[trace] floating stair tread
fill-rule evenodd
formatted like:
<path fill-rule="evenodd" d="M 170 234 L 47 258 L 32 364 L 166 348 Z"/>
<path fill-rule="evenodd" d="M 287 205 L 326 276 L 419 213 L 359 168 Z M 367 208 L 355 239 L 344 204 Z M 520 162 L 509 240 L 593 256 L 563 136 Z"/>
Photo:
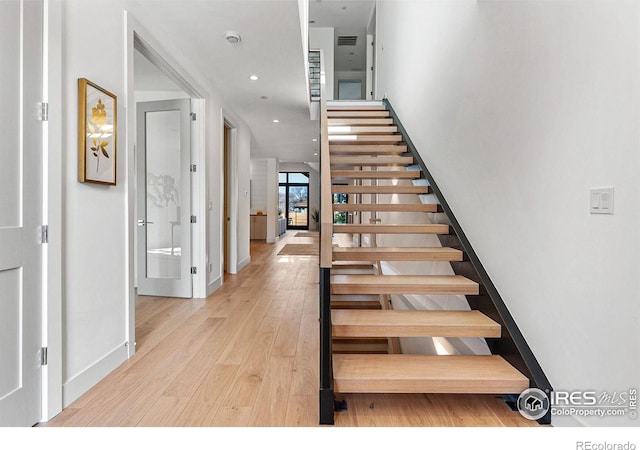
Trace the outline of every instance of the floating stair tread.
<path fill-rule="evenodd" d="M 406 186 L 364 186 L 342 185 L 332 185 L 332 193 L 366 194 L 427 194 L 431 192 L 430 186 L 423 185 L 413 186 L 414 185 Z"/>
<path fill-rule="evenodd" d="M 383 111 L 387 110 L 385 106 L 380 104 L 366 104 L 368 103 L 358 104 L 350 103 L 345 105 L 335 104 L 327 104 L 327 111 L 370 111 L 372 110 Z"/>
<path fill-rule="evenodd" d="M 389 111 L 383 110 L 328 110 L 327 115 L 328 119 L 335 118 L 379 118 L 390 117 Z"/>
<path fill-rule="evenodd" d="M 380 125 L 376 126 L 358 125 L 328 125 L 328 134 L 331 135 L 351 134 L 359 135 L 382 134 L 393 134 L 398 132 L 397 126 L 393 125 Z"/>
<path fill-rule="evenodd" d="M 375 145 L 340 145 L 330 146 L 330 155 L 334 156 L 343 155 L 341 156 L 370 155 L 404 155 L 408 152 L 406 146 L 402 145 L 395 145 L 377 144 Z"/>
<path fill-rule="evenodd" d="M 327 126 L 365 126 L 388 125 L 393 125 L 395 121 L 391 118 L 333 118 L 328 120 Z"/>
<path fill-rule="evenodd" d="M 364 155 L 360 156 L 330 156 L 330 165 L 339 165 L 368 166 L 391 165 L 408 165 L 413 164 L 413 156 L 369 156 Z"/>
<path fill-rule="evenodd" d="M 332 269 L 341 270 L 339 269 L 348 270 L 369 270 L 374 268 L 374 262 L 372 261 L 361 260 L 357 262 L 346 260 L 341 260 L 343 261 L 332 263 Z"/>
<path fill-rule="evenodd" d="M 497 394 L 518 394 L 529 387 L 529 380 L 501 357 L 496 355 L 451 356 L 415 355 L 392 355 L 333 355 L 334 383 L 335 392 L 344 393 L 452 393 Z"/>
<path fill-rule="evenodd" d="M 337 134 L 329 134 L 328 138 L 330 143 L 335 142 L 347 142 L 352 145 L 379 143 L 383 144 L 386 143 L 403 142 L 403 136 L 399 134 L 387 135 L 381 135 L 359 134 L 350 133 L 345 135 Z"/>
<path fill-rule="evenodd" d="M 344 204 L 333 204 L 332 206 L 334 211 L 348 211 L 371 212 L 375 211 L 380 212 L 435 212 L 439 211 L 439 204 L 357 204 L 350 204 L 346 203 Z"/>
<path fill-rule="evenodd" d="M 450 230 L 449 225 L 437 224 L 334 224 L 333 229 L 334 233 L 346 233 L 369 234 L 449 234 Z"/>
<path fill-rule="evenodd" d="M 501 336 L 501 329 L 500 325 L 479 311 L 446 311 L 384 310 L 374 311 L 361 310 L 357 311 L 345 310 L 332 312 L 332 326 L 333 336 L 342 338 L 349 337 L 468 337 L 495 338 Z"/>
<path fill-rule="evenodd" d="M 397 170 L 375 171 L 345 170 L 337 170 L 333 169 L 331 173 L 332 178 L 337 179 L 416 179 L 420 177 L 421 172 L 416 170 Z"/>
<path fill-rule="evenodd" d="M 368 261 L 372 260 L 381 261 L 462 261 L 463 255 L 462 251 L 447 247 L 345 247 L 343 248 L 333 248 L 333 260 L 340 261 L 346 260 L 351 261 L 364 260 Z"/>
<path fill-rule="evenodd" d="M 477 283 L 461 275 L 382 275 L 356 274 L 354 275 L 331 275 L 330 280 L 331 294 L 421 294 L 444 295 L 479 295 L 479 287 Z"/>

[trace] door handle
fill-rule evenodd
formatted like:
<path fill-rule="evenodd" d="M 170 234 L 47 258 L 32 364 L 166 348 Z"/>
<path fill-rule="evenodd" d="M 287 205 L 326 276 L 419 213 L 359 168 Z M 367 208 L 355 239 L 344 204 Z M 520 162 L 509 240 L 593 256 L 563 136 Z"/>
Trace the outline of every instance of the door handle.
<path fill-rule="evenodd" d="M 138 219 L 137 224 L 137 225 L 141 227 L 146 225 L 147 224 L 152 224 L 155 222 L 147 221 L 144 219 Z"/>

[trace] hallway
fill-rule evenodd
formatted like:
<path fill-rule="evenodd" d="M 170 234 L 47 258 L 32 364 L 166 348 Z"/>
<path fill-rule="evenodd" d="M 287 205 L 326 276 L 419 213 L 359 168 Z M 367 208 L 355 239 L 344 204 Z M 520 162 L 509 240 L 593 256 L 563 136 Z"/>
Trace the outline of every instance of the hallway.
<path fill-rule="evenodd" d="M 46 425 L 71 427 L 102 426 L 182 427 L 191 426 L 243 426 L 314 427 L 318 425 L 318 264 L 316 256 L 277 256 L 286 243 L 296 243 L 295 231 L 289 231 L 277 244 L 268 244 L 255 241 L 251 243 L 252 263 L 237 275 L 229 276 L 222 287 L 206 300 L 191 300 L 139 297 L 137 307 L 137 354 L 117 369 Z M 538 426 L 510 410 L 500 399 L 492 396 L 416 395 L 347 395 L 348 412 L 336 413 L 336 426 Z"/>

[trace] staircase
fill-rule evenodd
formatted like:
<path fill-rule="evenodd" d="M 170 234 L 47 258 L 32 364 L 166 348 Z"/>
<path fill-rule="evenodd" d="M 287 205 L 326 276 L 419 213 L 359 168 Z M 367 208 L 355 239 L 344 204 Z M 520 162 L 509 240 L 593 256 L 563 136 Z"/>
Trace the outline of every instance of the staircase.
<path fill-rule="evenodd" d="M 443 242 L 460 243 L 450 223 L 385 223 L 378 217 L 379 213 L 438 213 L 444 212 L 441 203 L 402 202 L 409 195 L 422 196 L 433 193 L 432 183 L 407 183 L 401 181 L 425 179 L 425 175 L 415 159 L 388 108 L 380 102 L 331 102 L 323 113 L 327 128 L 323 141 L 322 171 L 323 190 L 322 199 L 323 217 L 321 253 L 321 297 L 330 298 L 330 303 L 321 307 L 321 351 L 331 359 L 321 363 L 320 423 L 333 424 L 334 396 L 363 393 L 436 393 L 517 395 L 532 385 L 527 367 L 520 371 L 506 359 L 521 361 L 520 355 L 512 358 L 495 353 L 490 355 L 422 355 L 402 353 L 399 338 L 417 337 L 465 338 L 472 337 L 498 341 L 506 336 L 511 339 L 500 314 L 487 314 L 477 309 L 461 311 L 439 310 L 394 310 L 391 298 L 396 295 L 465 295 L 469 299 L 478 298 L 485 290 L 481 283 L 464 275 L 390 275 L 382 273 L 381 261 L 447 262 L 462 265 L 468 258 L 461 245 L 430 247 L 379 247 L 376 236 L 388 234 L 428 234 L 440 236 Z M 364 223 L 333 224 L 332 215 L 334 211 L 344 211 L 360 219 L 365 212 L 370 219 Z M 349 194 L 349 203 L 327 205 L 329 195 L 338 193 Z M 377 195 L 397 194 L 398 203 L 377 203 Z M 358 236 L 357 245 L 361 245 L 366 235 L 371 246 L 340 245 L 354 235 Z"/>

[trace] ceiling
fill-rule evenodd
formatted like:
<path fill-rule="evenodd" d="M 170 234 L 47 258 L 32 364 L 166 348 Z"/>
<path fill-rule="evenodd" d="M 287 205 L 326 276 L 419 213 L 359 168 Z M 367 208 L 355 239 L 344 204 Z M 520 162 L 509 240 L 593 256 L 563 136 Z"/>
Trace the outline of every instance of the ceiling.
<path fill-rule="evenodd" d="M 249 126 L 252 136 L 251 157 L 275 157 L 282 161 L 301 162 L 318 162 L 317 151 L 318 122 L 310 120 L 300 22 L 297 0 L 127 0 L 127 9 L 153 36 L 162 46 L 161 52 L 169 54 L 184 67 L 193 67 L 200 77 L 194 74 L 182 74 L 203 84 L 213 85 L 231 111 Z M 348 32 L 366 29 L 373 1 L 338 0 L 310 1 L 310 10 L 316 18 L 316 23 L 310 26 L 332 26 Z M 161 78 L 167 78 L 152 65 L 136 59 L 136 87 L 147 90 L 154 88 L 172 90 Z M 239 44 L 228 44 L 224 34 L 232 29 L 242 36 Z M 250 74 L 260 78 L 256 82 L 249 79 Z M 203 83 L 202 76 L 207 76 L 207 82 Z"/>

